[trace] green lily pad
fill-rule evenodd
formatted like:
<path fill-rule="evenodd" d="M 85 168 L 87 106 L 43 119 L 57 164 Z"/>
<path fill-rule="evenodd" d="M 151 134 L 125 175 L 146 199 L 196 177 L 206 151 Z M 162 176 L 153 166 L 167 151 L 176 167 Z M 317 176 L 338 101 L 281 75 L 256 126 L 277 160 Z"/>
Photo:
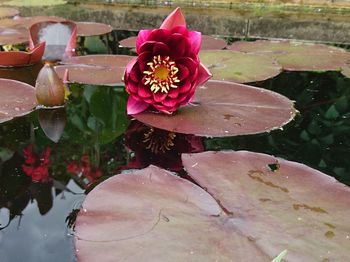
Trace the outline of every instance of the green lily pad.
<path fill-rule="evenodd" d="M 1 95 L 0 98 L 0 123 L 11 120 L 15 117 L 21 116 L 30 113 L 37 104 L 34 87 L 24 83 L 18 81 L 7 79 L 0 79 L 0 91 Z"/>
<path fill-rule="evenodd" d="M 200 51 L 200 60 L 210 71 L 213 75 L 212 79 L 219 80 L 231 81 L 239 83 L 245 83 L 265 80 L 273 77 L 279 74 L 282 69 L 273 58 L 271 58 L 265 55 L 251 54 L 228 50 L 212 50 L 208 51 Z"/>
<path fill-rule="evenodd" d="M 274 57 L 284 70 L 293 71 L 338 71 L 348 63 L 350 62 L 350 53 L 343 49 L 333 47 L 321 44 L 282 41 L 257 41 L 253 42 L 236 42 L 227 48 L 233 50 L 250 53 L 268 54 L 272 57 Z"/>
<path fill-rule="evenodd" d="M 19 11 L 17 9 L 5 7 L 0 7 L 0 19 L 4 18 L 13 17 L 19 14 Z"/>
<path fill-rule="evenodd" d="M 134 118 L 148 125 L 174 132 L 204 136 L 213 136 L 217 137 L 242 135 L 260 133 L 276 129 L 281 127 L 293 119 L 295 115 L 295 111 L 292 101 L 281 95 L 271 91 L 246 85 L 230 82 L 211 80 L 196 89 L 195 97 L 191 103 L 182 107 L 172 115 L 161 114 L 147 111 L 139 114 L 133 115 Z"/>

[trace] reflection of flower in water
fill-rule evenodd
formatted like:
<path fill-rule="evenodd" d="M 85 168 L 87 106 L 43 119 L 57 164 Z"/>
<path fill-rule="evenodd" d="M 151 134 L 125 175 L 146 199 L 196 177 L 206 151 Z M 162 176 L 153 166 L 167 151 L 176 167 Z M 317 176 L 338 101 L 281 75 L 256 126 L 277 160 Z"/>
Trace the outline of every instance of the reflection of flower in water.
<path fill-rule="evenodd" d="M 89 156 L 85 155 L 83 155 L 80 160 L 80 164 L 76 161 L 74 161 L 70 162 L 67 166 L 67 172 L 76 175 L 80 178 L 83 177 L 84 180 L 83 181 L 86 187 L 88 187 L 93 183 L 99 178 L 102 176 L 102 172 L 100 169 L 92 167 L 90 161 Z"/>
<path fill-rule="evenodd" d="M 22 169 L 25 173 L 27 176 L 31 177 L 32 181 L 37 182 L 46 182 L 50 180 L 49 178 L 49 174 L 48 170 L 50 162 L 49 158 L 51 153 L 51 149 L 48 145 L 40 154 L 35 153 L 33 149 L 33 145 L 28 145 L 23 151 L 23 153 L 25 160 L 24 164 L 22 165 Z"/>
<path fill-rule="evenodd" d="M 180 134 L 159 129 L 145 125 L 143 123 L 136 121 L 132 121 L 125 135 L 125 145 L 135 152 L 135 156 L 129 160 L 127 168 L 142 168 L 152 164 L 174 171 L 178 171 L 182 169 L 181 153 L 192 153 L 205 151 L 202 138 L 192 135 Z"/>

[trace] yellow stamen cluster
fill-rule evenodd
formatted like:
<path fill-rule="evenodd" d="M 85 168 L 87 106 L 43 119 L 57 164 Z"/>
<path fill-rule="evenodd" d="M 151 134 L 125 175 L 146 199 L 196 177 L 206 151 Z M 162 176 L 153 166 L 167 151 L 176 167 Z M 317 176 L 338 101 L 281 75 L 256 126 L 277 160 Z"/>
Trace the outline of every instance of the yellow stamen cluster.
<path fill-rule="evenodd" d="M 177 67 L 175 62 L 171 60 L 169 56 L 163 57 L 159 56 L 154 56 L 152 61 L 147 63 L 149 67 L 148 70 L 142 73 L 146 75 L 144 84 L 149 85 L 152 92 L 156 93 L 160 90 L 161 92 L 166 93 L 172 88 L 177 88 L 176 82 L 177 83 L 181 82 L 180 81 L 177 76 L 179 70 Z"/>
<path fill-rule="evenodd" d="M 152 153 L 156 154 L 160 153 L 160 154 L 170 150 L 174 145 L 173 141 L 175 140 L 176 134 L 172 132 L 166 132 L 162 131 L 161 133 L 157 132 L 156 131 L 152 126 L 149 131 L 145 133 L 144 134 L 144 139 L 143 141 L 146 145 L 146 149 L 149 149 Z"/>

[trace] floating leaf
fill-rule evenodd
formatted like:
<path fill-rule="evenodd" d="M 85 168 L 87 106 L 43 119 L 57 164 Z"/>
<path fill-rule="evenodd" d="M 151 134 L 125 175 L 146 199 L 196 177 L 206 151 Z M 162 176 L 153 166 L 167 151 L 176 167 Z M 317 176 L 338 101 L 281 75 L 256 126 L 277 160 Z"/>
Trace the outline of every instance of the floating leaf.
<path fill-rule="evenodd" d="M 172 115 L 168 115 L 149 112 L 144 112 L 133 116 L 138 120 L 148 125 L 174 132 L 207 136 L 229 136 L 259 133 L 279 128 L 293 119 L 295 115 L 295 111 L 292 101 L 281 95 L 265 89 L 230 82 L 218 81 L 209 81 L 197 89 L 195 99 L 188 105 L 182 107 Z"/>
<path fill-rule="evenodd" d="M 0 19 L 4 18 L 13 17 L 19 14 L 19 11 L 17 9 L 5 7 L 0 7 Z"/>
<path fill-rule="evenodd" d="M 32 110 L 37 104 L 35 96 L 35 91 L 34 87 L 24 83 L 18 81 L 6 79 L 0 79 L 0 94 L 1 92 L 0 101 L 0 123 L 10 120 L 15 117 L 20 116 L 27 114 L 32 111 Z"/>
<path fill-rule="evenodd" d="M 45 43 L 40 43 L 28 52 L 20 51 L 18 51 L 0 52 L 0 67 L 14 67 L 19 66 L 30 65 L 35 64 L 40 62 L 42 58 L 45 51 Z"/>
<path fill-rule="evenodd" d="M 66 69 L 68 69 L 68 82 L 73 82 L 77 83 L 101 85 L 118 85 L 123 84 L 122 80 L 127 63 L 133 58 L 132 56 L 120 55 L 89 55 L 85 56 L 81 56 L 73 57 L 69 59 L 63 61 L 64 65 L 60 65 L 55 67 L 55 69 L 60 77 L 62 78 Z"/>
<path fill-rule="evenodd" d="M 77 35 L 80 36 L 92 36 L 103 35 L 111 32 L 113 29 L 111 26 L 106 24 L 93 22 L 76 22 L 77 26 Z"/>
<path fill-rule="evenodd" d="M 223 214 L 221 209 L 211 196 L 194 184 L 175 176 L 164 170 L 151 166 L 145 169 L 128 174 L 121 174 L 113 177 L 103 182 L 87 195 L 76 221 L 76 239 L 75 243 L 78 260 L 83 262 L 94 261 L 112 261 L 116 259 L 126 261 L 263 261 L 268 261 L 268 257 L 257 248 L 254 243 L 234 229 L 234 225 Z"/>
<path fill-rule="evenodd" d="M 55 71 L 52 64 L 46 63 L 39 73 L 35 86 L 36 90 L 36 96 L 39 104 L 50 107 L 63 105 L 65 97 L 65 88 L 64 84 Z"/>
<path fill-rule="evenodd" d="M 4 26 L 1 22 L 0 31 L 0 45 L 20 44 L 29 42 L 28 41 L 28 31 L 24 28 L 10 28 L 4 27 Z"/>
<path fill-rule="evenodd" d="M 275 76 L 281 72 L 282 68 L 277 64 L 275 60 L 267 56 L 261 55 L 244 53 L 230 50 L 213 50 L 209 51 L 200 51 L 200 60 L 210 71 L 213 75 L 213 79 L 231 81 L 239 83 L 245 83 L 249 82 L 262 81 Z"/>
<path fill-rule="evenodd" d="M 256 41 L 254 42 L 236 42 L 229 46 L 229 49 L 243 52 L 268 54 L 275 58 L 279 64 L 281 64 L 284 70 L 295 71 L 324 71 L 339 70 L 350 62 L 350 53 L 342 49 L 320 44 L 316 44 L 284 41 Z"/>
<path fill-rule="evenodd" d="M 46 46 L 44 55 L 42 59 L 49 60 L 61 60 L 64 58 L 68 58 L 75 55 L 77 26 L 74 22 L 70 21 L 57 22 L 55 21 L 45 21 L 33 24 L 29 29 L 30 33 L 30 47 L 39 43 L 45 42 Z"/>
<path fill-rule="evenodd" d="M 350 65 L 343 67 L 342 70 L 342 74 L 348 78 L 350 78 Z"/>
<path fill-rule="evenodd" d="M 268 155 L 242 151 L 236 152 L 210 152 L 183 155 L 183 161 L 185 168 L 192 179 L 214 197 L 231 216 L 230 220 L 236 232 L 240 232 L 244 237 L 251 239 L 252 243 L 264 253 L 274 258 L 281 250 L 288 249 L 286 257 L 286 261 L 346 261 L 350 254 L 349 246 L 350 240 L 350 228 L 345 218 L 350 217 L 350 189 L 327 175 L 301 164 L 283 160 Z M 277 163 L 279 168 L 272 172 L 267 166 L 272 163 Z"/>
<path fill-rule="evenodd" d="M 202 35 L 202 41 L 201 50 L 219 50 L 225 48 L 227 44 L 226 43 L 223 39 L 215 38 L 211 36 L 207 35 Z M 120 45 L 124 47 L 131 48 L 135 48 L 136 46 L 136 36 L 134 36 L 122 40 L 120 41 Z"/>
<path fill-rule="evenodd" d="M 40 109 L 38 113 L 38 115 L 39 123 L 46 136 L 51 140 L 56 143 L 58 142 L 62 135 L 66 124 L 67 118 L 65 108 L 55 108 L 53 109 Z"/>

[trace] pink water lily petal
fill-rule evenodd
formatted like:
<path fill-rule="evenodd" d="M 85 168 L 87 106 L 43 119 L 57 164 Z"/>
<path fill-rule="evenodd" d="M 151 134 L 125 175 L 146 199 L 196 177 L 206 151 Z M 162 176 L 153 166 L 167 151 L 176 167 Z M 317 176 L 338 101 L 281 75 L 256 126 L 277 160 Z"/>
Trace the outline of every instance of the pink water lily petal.
<path fill-rule="evenodd" d="M 175 27 L 178 26 L 186 26 L 185 18 L 184 17 L 179 7 L 177 7 L 174 11 L 167 16 L 160 27 L 162 29 L 166 29 L 170 30 Z"/>
<path fill-rule="evenodd" d="M 145 102 L 141 101 L 139 101 L 135 100 L 132 96 L 129 96 L 127 103 L 127 114 L 133 115 L 131 114 L 137 114 L 146 110 L 149 106 L 149 104 Z"/>
<path fill-rule="evenodd" d="M 200 50 L 202 42 L 202 34 L 200 32 L 194 31 L 190 31 L 189 34 L 189 38 L 191 42 L 191 46 L 192 52 L 197 54 Z"/>
<path fill-rule="evenodd" d="M 40 62 L 45 50 L 45 43 L 40 43 L 31 50 L 27 52 L 22 51 L 18 51 L 0 52 L 0 67 L 12 67 L 28 65 L 36 64 L 36 63 Z"/>
<path fill-rule="evenodd" d="M 140 48 L 142 44 L 146 41 L 150 34 L 151 34 L 152 30 L 140 30 L 136 39 L 136 52 L 139 53 L 140 53 Z"/>
<path fill-rule="evenodd" d="M 200 65 L 198 69 L 197 80 L 197 85 L 200 85 L 204 83 L 212 77 L 212 75 L 210 71 L 201 63 L 200 64 Z"/>

